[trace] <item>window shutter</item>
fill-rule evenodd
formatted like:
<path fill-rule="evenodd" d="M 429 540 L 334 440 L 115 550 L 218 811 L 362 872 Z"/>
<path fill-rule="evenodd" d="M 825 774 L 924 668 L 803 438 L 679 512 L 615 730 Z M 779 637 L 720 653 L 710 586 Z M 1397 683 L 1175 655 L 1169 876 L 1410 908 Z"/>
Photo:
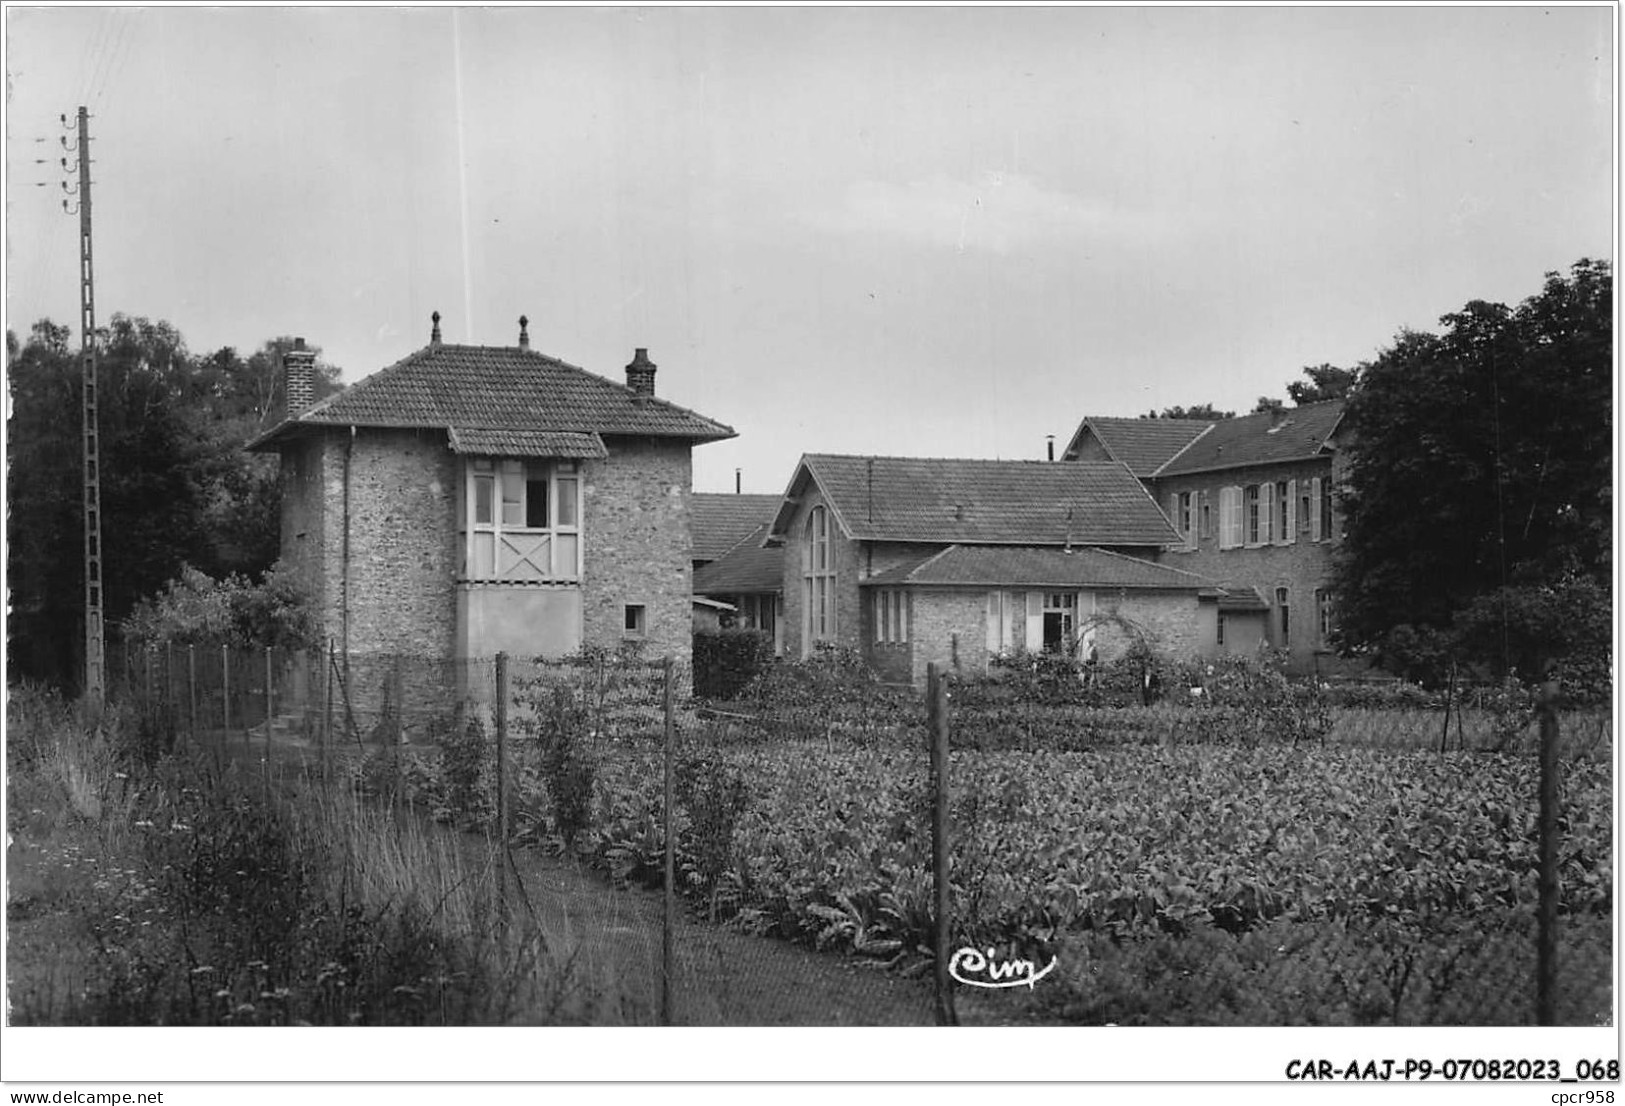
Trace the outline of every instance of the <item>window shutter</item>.
<path fill-rule="evenodd" d="M 1043 648 L 1043 624 L 1044 594 L 1040 591 L 1029 591 L 1026 595 L 1026 611 L 1024 645 L 1029 652 L 1040 652 Z"/>
<path fill-rule="evenodd" d="M 1322 479 L 1317 477 L 1311 479 L 1310 516 L 1310 541 L 1318 542 L 1322 540 L 1323 534 L 1322 501 Z"/>
<path fill-rule="evenodd" d="M 1287 491 L 1286 500 L 1287 516 L 1284 531 L 1284 541 L 1289 544 L 1295 543 L 1297 524 L 1297 481 L 1295 479 L 1287 481 Z"/>
<path fill-rule="evenodd" d="M 1267 544 L 1273 539 L 1272 512 L 1274 507 L 1275 487 L 1274 483 L 1267 483 L 1259 486 L 1259 523 L 1258 538 L 1260 544 Z"/>
<path fill-rule="evenodd" d="M 991 653 L 997 653 L 1001 647 L 1000 622 L 1000 593 L 996 591 L 989 591 L 987 595 L 986 624 L 986 648 Z"/>
<path fill-rule="evenodd" d="M 1177 492 L 1169 492 L 1167 498 L 1166 513 L 1170 524 L 1176 532 L 1180 532 L 1179 505 L 1179 496 Z"/>
<path fill-rule="evenodd" d="M 1237 548 L 1243 544 L 1244 530 L 1243 505 L 1243 492 L 1240 486 L 1230 486 L 1221 490 L 1221 531 L 1226 548 Z M 1229 510 L 1224 510 L 1227 501 Z"/>

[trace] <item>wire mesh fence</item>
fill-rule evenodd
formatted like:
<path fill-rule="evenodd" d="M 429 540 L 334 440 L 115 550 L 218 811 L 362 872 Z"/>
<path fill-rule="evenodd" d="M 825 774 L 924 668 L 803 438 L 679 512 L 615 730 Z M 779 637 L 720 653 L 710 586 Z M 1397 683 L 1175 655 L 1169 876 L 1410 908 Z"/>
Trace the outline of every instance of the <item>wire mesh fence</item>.
<path fill-rule="evenodd" d="M 1312 741 L 1261 737 L 1259 713 L 1016 703 L 947 679 L 934 726 L 925 693 L 880 686 L 854 669 L 781 666 L 773 688 L 719 701 L 695 697 L 689 664 L 596 650 L 558 661 L 508 657 L 457 660 L 172 646 L 123 655 L 116 670 L 122 695 L 168 727 L 171 740 L 308 773 L 480 854 L 491 882 L 491 924 L 527 928 L 589 972 L 597 1019 L 646 1024 L 928 1024 L 932 1022 L 1095 1024 L 1596 1024 L 1612 1011 L 1611 719 L 1578 713 L 1556 717 L 1562 776 L 1547 885 L 1541 882 L 1540 729 L 1528 719 L 1511 735 L 1506 713 L 1344 710 Z M 936 733 L 949 748 L 937 771 L 929 756 Z"/>

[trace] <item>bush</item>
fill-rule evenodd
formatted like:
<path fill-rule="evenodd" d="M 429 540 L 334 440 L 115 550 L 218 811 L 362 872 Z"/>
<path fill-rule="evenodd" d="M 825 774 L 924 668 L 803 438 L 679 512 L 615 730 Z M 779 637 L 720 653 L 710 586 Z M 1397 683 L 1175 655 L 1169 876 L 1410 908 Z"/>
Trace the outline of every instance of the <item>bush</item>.
<path fill-rule="evenodd" d="M 236 573 L 219 580 L 188 566 L 157 595 L 139 601 L 124 622 L 125 640 L 132 644 L 225 644 L 237 647 L 313 648 L 320 643 L 316 623 L 307 595 L 292 574 L 277 564 L 257 584 Z"/>
<path fill-rule="evenodd" d="M 590 826 L 595 769 L 585 747 L 587 715 L 585 710 L 565 688 L 554 688 L 551 703 L 540 720 L 542 776 L 552 805 L 555 831 L 559 834 L 567 850 L 573 850 L 576 836 Z"/>
<path fill-rule="evenodd" d="M 774 663 L 772 635 L 760 631 L 744 629 L 696 632 L 693 636 L 693 694 L 699 698 L 731 700 Z"/>
<path fill-rule="evenodd" d="M 681 846 L 693 859 L 692 878 L 700 892 L 709 898 L 709 918 L 715 921 L 725 875 L 734 869 L 734 841 L 736 829 L 748 806 L 749 790 L 739 770 L 717 756 L 700 753 L 685 757 L 675 768 L 674 781 L 677 800 L 688 821 Z"/>

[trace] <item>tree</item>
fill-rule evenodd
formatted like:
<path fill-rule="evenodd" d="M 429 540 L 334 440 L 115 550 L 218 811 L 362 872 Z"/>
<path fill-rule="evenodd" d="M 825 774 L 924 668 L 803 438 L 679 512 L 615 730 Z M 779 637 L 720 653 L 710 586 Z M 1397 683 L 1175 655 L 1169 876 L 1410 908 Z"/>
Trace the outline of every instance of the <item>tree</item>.
<path fill-rule="evenodd" d="M 276 461 L 243 452 L 245 441 L 282 417 L 280 353 L 292 340 L 275 338 L 245 362 L 228 348 L 202 359 L 189 354 L 180 333 L 167 322 L 116 314 L 96 335 L 100 442 L 103 602 L 109 641 L 119 637 L 121 623 L 141 598 L 154 595 L 188 566 L 220 579 L 239 573 L 256 580 L 274 563 L 278 552 L 279 476 Z M 8 421 L 8 582 L 12 609 L 7 628 L 11 677 L 29 677 L 71 687 L 82 665 L 84 602 L 81 411 L 81 365 L 67 329 L 42 319 L 24 342 L 7 335 L 7 373 L 13 406 Z M 337 390 L 337 370 L 318 362 L 317 396 Z"/>
<path fill-rule="evenodd" d="M 1596 643 L 1589 628 L 1560 635 L 1533 616 L 1554 595 L 1570 610 L 1587 580 L 1607 586 L 1611 571 L 1611 272 L 1608 263 L 1581 259 L 1567 274 L 1548 273 L 1542 291 L 1515 309 L 1475 300 L 1442 320 L 1442 334 L 1405 332 L 1359 375 L 1345 410 L 1349 467 L 1340 498 L 1345 533 L 1337 570 L 1340 636 L 1345 649 L 1369 652 L 1384 665 L 1408 675 L 1436 678 L 1445 653 L 1531 676 L 1549 660 L 1575 660 L 1576 642 Z M 1502 632 L 1485 632 L 1497 620 Z"/>
<path fill-rule="evenodd" d="M 1309 381 L 1292 381 L 1287 384 L 1287 392 L 1294 405 L 1298 406 L 1331 400 L 1345 398 L 1358 380 L 1358 370 L 1341 368 L 1325 363 L 1314 366 L 1305 366 L 1302 371 Z"/>
<path fill-rule="evenodd" d="M 1188 407 L 1174 406 L 1163 409 L 1160 414 L 1153 410 L 1146 413 L 1142 418 L 1151 419 L 1155 418 L 1206 421 L 1219 421 L 1235 417 L 1235 411 L 1218 411 L 1210 402 Z"/>

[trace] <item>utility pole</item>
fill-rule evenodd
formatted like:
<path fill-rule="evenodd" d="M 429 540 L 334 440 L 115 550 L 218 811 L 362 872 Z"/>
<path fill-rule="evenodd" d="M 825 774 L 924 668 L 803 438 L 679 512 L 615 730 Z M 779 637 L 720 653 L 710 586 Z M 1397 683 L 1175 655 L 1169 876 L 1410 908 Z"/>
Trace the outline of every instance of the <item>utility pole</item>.
<path fill-rule="evenodd" d="M 77 187 L 80 259 L 84 553 L 85 583 L 85 643 L 84 702 L 92 720 L 99 721 L 105 698 L 105 663 L 99 465 L 98 400 L 92 256 L 92 215 L 88 110 L 81 105 L 77 114 Z M 64 209 L 73 212 L 67 200 L 63 201 Z"/>

